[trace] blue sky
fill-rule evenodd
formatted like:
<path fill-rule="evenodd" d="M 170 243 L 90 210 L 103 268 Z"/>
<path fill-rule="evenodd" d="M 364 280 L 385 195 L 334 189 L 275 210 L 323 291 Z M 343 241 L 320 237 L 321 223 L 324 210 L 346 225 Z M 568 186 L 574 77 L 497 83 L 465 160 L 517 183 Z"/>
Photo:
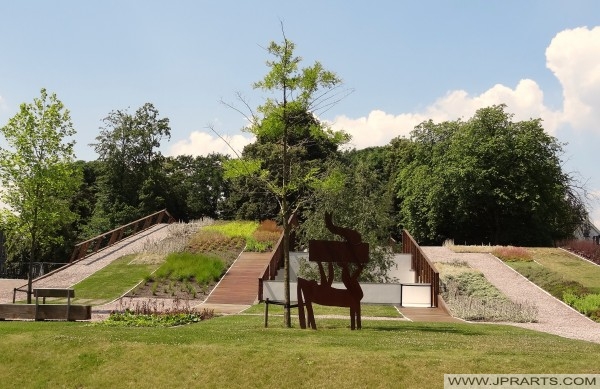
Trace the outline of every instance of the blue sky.
<path fill-rule="evenodd" d="M 77 135 L 76 156 L 88 160 L 97 158 L 91 146 L 105 117 L 112 110 L 128 108 L 132 111 L 149 101 L 171 122 L 172 140 L 161 145 L 164 154 L 206 154 L 212 151 L 227 152 L 226 146 L 207 129 L 209 124 L 240 148 L 251 139 L 241 131 L 245 118 L 219 101 L 235 102 L 238 91 L 253 108 L 261 104 L 265 95 L 250 86 L 266 74 L 267 43 L 282 40 L 281 24 L 307 66 L 317 60 L 344 79 L 344 86 L 355 91 L 321 117 L 353 135 L 353 146 L 358 148 L 386 144 L 393 136 L 408 135 L 414 126 L 427 118 L 437 121 L 471 117 L 477 108 L 505 102 L 517 120 L 542 117 L 546 130 L 565 144 L 565 170 L 578 175 L 590 192 L 600 194 L 600 6 L 597 0 L 520 0 L 486 1 L 479 0 L 363 1 L 148 1 L 2 0 L 0 4 L 0 126 L 4 125 L 22 102 L 31 102 L 43 87 L 57 94 L 71 112 Z M 593 201 L 593 220 L 600 226 L 600 203 Z"/>

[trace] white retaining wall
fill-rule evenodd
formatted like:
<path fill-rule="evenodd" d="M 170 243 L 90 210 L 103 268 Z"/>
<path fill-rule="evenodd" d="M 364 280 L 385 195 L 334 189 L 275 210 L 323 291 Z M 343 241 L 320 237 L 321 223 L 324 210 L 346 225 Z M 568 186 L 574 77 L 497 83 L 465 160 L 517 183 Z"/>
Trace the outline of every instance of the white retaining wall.
<path fill-rule="evenodd" d="M 415 273 L 410 269 L 411 265 L 411 259 L 410 254 L 395 254 L 394 259 L 396 266 L 390 269 L 389 276 L 394 282 L 382 284 L 380 283 L 360 283 L 364 296 L 361 302 L 363 303 L 400 305 L 410 307 L 431 307 L 431 284 L 415 283 Z M 284 301 L 284 292 L 283 273 L 281 270 L 274 281 L 263 281 L 263 298 L 273 300 Z M 298 277 L 299 258 L 303 257 L 308 259 L 308 253 L 300 252 L 290 252 L 290 298 L 292 302 L 297 302 L 297 285 L 296 281 Z M 333 288 L 345 289 L 345 286 L 341 283 L 333 283 Z"/>

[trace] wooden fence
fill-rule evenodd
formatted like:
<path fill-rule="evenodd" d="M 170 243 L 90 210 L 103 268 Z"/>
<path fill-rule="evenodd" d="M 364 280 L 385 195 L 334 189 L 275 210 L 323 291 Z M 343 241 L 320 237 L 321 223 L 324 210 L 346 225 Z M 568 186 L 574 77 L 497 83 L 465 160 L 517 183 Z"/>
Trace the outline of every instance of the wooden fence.
<path fill-rule="evenodd" d="M 166 209 L 164 209 L 155 213 L 130 223 L 117 228 L 113 230 L 80 243 L 75 246 L 70 259 L 69 263 L 76 261 L 93 254 L 100 250 L 110 246 L 118 242 L 123 239 L 145 230 L 154 225 L 166 222 L 167 223 L 173 223 L 175 220 Z"/>
<path fill-rule="evenodd" d="M 415 272 L 417 279 L 416 281 L 420 283 L 431 283 L 431 297 L 432 307 L 438 307 L 439 281 L 439 274 L 435 269 L 431 261 L 427 257 L 411 235 L 405 230 L 402 231 L 402 252 L 406 254 L 411 254 L 411 267 Z"/>

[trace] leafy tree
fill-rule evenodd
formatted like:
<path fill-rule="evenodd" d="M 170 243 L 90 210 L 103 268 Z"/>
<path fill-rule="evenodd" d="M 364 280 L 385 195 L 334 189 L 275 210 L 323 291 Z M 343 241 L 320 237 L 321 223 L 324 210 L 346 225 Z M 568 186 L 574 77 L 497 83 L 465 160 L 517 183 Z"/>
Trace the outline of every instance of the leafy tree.
<path fill-rule="evenodd" d="M 47 251 L 51 245 L 63 242 L 59 230 L 75 221 L 76 215 L 70 208 L 71 201 L 81 182 L 81 171 L 74 162 L 73 141 L 67 143 L 66 138 L 75 135 L 69 112 L 55 94 L 49 94 L 42 88 L 39 98 L 35 98 L 32 104 L 21 104 L 19 112 L 0 130 L 10 148 L 0 150 L 0 178 L 2 182 L 2 201 L 11 209 L 2 211 L 4 228 L 7 234 L 8 249 L 13 253 L 24 248 L 29 257 L 28 295 L 27 302 L 31 303 L 32 275 L 32 263 Z"/>
<path fill-rule="evenodd" d="M 446 237 L 462 242 L 475 243 L 489 242 L 495 244 L 550 245 L 556 240 L 570 236 L 585 215 L 585 209 L 575 194 L 570 177 L 561 170 L 562 145 L 553 137 L 545 133 L 539 118 L 514 123 L 503 105 L 479 109 L 471 120 L 437 124 L 426 122 L 417 127 L 411 136 L 415 143 L 414 158 L 400 174 L 401 187 L 399 192 L 405 224 L 418 240 L 438 243 Z"/>
<path fill-rule="evenodd" d="M 158 149 L 162 140 L 170 138 L 169 118 L 159 118 L 158 110 L 150 103 L 146 103 L 132 115 L 126 111 L 119 110 L 113 111 L 104 119 L 104 126 L 96 139 L 97 143 L 92 144 L 102 163 L 102 174 L 98 184 L 98 200 L 93 223 L 97 232 L 102 232 L 114 227 L 131 221 L 164 207 L 166 186 L 161 167 L 163 157 Z"/>
<path fill-rule="evenodd" d="M 391 251 L 382 249 L 388 245 L 391 232 L 394 228 L 394 221 L 391 209 L 395 197 L 393 192 L 387 188 L 387 181 L 381 179 L 373 165 L 368 164 L 367 158 L 358 158 L 352 161 L 357 156 L 353 152 L 351 157 L 338 164 L 330 165 L 331 175 L 341 175 L 344 179 L 337 180 L 341 184 L 335 189 L 319 190 L 305 208 L 304 213 L 305 219 L 300 228 L 300 241 L 307 247 L 309 239 L 336 239 L 326 228 L 323 216 L 325 212 L 333 210 L 335 224 L 352 228 L 360 233 L 364 242 L 370 243 L 370 260 L 361 273 L 361 281 L 374 282 L 383 282 L 388 281 L 388 271 L 393 264 Z M 382 149 L 371 149 L 370 152 L 378 153 Z M 340 274 L 336 274 L 339 280 Z M 368 154 L 360 153 L 365 156 Z"/>
<path fill-rule="evenodd" d="M 186 221 L 206 217 L 217 218 L 221 201 L 226 190 L 223 175 L 223 162 L 229 157 L 219 154 L 211 154 L 205 157 L 201 156 L 194 157 L 187 155 L 166 158 L 163 164 L 163 169 L 168 185 L 166 203 L 168 209 L 175 218 Z"/>
<path fill-rule="evenodd" d="M 253 177 L 244 176 L 238 177 L 230 177 L 226 180 L 225 195 L 223 200 L 219 204 L 219 216 L 224 219 L 241 220 L 274 220 L 279 219 L 279 206 L 276 198 L 273 193 L 266 189 L 264 184 Z"/>
<path fill-rule="evenodd" d="M 304 111 L 291 112 L 291 107 L 288 117 L 294 117 L 294 120 L 290 120 L 288 145 L 291 154 L 289 159 L 296 165 L 318 169 L 326 160 L 339 158 L 338 141 L 333 138 L 323 137 L 319 131 L 311 130 L 322 125 L 310 112 Z M 274 219 L 279 216 L 279 208 L 275 194 L 261 183 L 247 177 L 239 177 L 231 181 L 231 189 L 225 205 L 228 209 L 235 210 L 235 217 L 240 218 L 257 220 Z M 263 170 L 268 172 L 268 179 L 274 182 L 281 181 L 281 173 L 280 140 L 276 134 L 266 132 L 256 134 L 256 141 L 245 147 L 242 153 L 242 157 L 247 160 L 261 160 Z M 307 199 L 312 189 L 307 181 L 291 195 L 290 202 L 294 203 L 301 198 Z"/>
<path fill-rule="evenodd" d="M 264 104 L 258 108 L 258 114 L 251 117 L 251 124 L 247 129 L 259 139 L 268 140 L 268 149 L 257 150 L 255 155 L 228 161 L 225 167 L 226 178 L 253 176 L 273 195 L 279 206 L 279 216 L 283 226 L 285 303 L 284 323 L 291 327 L 289 276 L 289 247 L 291 226 L 288 222 L 291 216 L 303 203 L 307 188 L 319 183 L 321 168 L 316 161 L 309 161 L 302 157 L 311 151 L 311 144 L 298 134 L 308 131 L 313 139 L 331 143 L 335 147 L 349 138 L 344 133 L 332 131 L 317 120 L 313 113 L 333 102 L 332 92 L 340 85 L 341 81 L 334 73 L 325 70 L 318 61 L 311 66 L 299 69 L 301 58 L 294 56 L 295 45 L 284 36 L 282 44 L 271 42 L 266 51 L 276 59 L 266 62 L 270 70 L 264 79 L 254 84 L 254 87 L 280 96 L 267 98 Z"/>

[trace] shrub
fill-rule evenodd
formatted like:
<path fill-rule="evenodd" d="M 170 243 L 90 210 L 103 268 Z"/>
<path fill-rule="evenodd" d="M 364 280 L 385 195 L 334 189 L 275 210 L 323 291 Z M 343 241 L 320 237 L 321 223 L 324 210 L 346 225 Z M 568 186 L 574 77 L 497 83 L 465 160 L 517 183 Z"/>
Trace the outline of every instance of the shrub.
<path fill-rule="evenodd" d="M 256 231 L 251 236 L 247 238 L 247 242 L 246 251 L 255 252 L 262 252 L 271 251 L 281 236 L 281 232 L 277 231 L 273 231 L 261 230 L 260 229 Z"/>
<path fill-rule="evenodd" d="M 278 234 L 278 235 L 282 233 L 282 229 L 281 227 L 277 225 L 276 221 L 272 220 L 265 220 L 263 221 L 262 221 L 257 230 L 258 231 L 273 232 Z"/>
<path fill-rule="evenodd" d="M 516 262 L 520 261 L 525 262 L 529 262 L 533 261 L 533 256 L 526 248 L 510 246 L 502 246 L 495 248 L 492 252 L 492 254 L 497 257 L 504 261 L 509 262 Z"/>
<path fill-rule="evenodd" d="M 282 228 L 278 226 L 276 222 L 272 220 L 264 220 L 252 234 L 246 238 L 246 251 L 253 252 L 265 252 L 273 250 L 282 233 Z"/>
<path fill-rule="evenodd" d="M 600 246 L 591 241 L 585 240 L 572 240 L 562 245 L 561 247 L 581 256 L 590 260 L 600 265 Z"/>
<path fill-rule="evenodd" d="M 588 294 L 584 296 L 578 296 L 570 292 L 566 292 L 563 296 L 563 301 L 574 308 L 578 311 L 586 315 L 596 321 L 600 321 L 600 294 Z"/>

